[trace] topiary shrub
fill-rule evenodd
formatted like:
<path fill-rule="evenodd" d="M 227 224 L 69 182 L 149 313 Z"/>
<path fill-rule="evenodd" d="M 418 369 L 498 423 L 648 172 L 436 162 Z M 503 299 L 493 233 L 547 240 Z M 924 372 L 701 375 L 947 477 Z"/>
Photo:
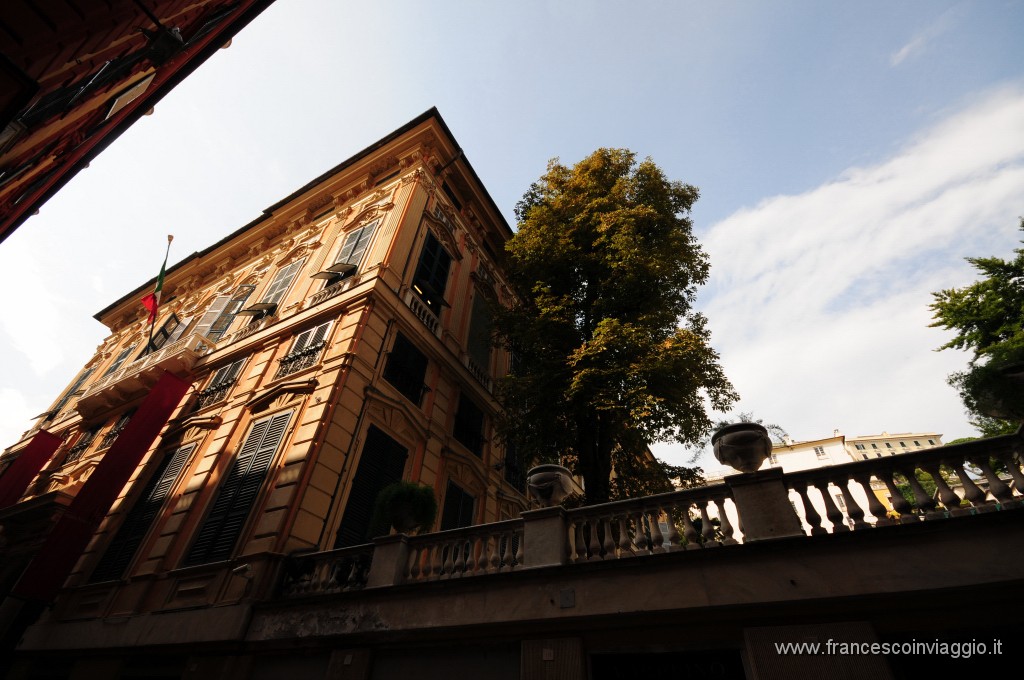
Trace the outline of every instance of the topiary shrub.
<path fill-rule="evenodd" d="M 432 487 L 407 481 L 399 481 L 384 487 L 376 497 L 369 535 L 370 538 L 388 534 L 393 526 L 398 533 L 426 532 L 431 528 L 436 518 L 438 509 L 436 498 Z"/>

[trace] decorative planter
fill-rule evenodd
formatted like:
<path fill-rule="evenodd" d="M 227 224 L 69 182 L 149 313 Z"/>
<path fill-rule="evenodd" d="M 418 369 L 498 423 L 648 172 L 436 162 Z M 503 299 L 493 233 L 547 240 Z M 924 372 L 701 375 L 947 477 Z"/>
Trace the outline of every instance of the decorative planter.
<path fill-rule="evenodd" d="M 556 464 L 543 464 L 532 468 L 528 471 L 527 485 L 529 496 L 543 507 L 553 507 L 561 504 L 573 492 L 572 474 L 567 468 Z"/>
<path fill-rule="evenodd" d="M 725 426 L 714 433 L 711 439 L 716 459 L 724 465 L 728 465 L 741 472 L 750 473 L 758 470 L 771 453 L 772 443 L 765 427 L 755 423 L 735 423 Z"/>

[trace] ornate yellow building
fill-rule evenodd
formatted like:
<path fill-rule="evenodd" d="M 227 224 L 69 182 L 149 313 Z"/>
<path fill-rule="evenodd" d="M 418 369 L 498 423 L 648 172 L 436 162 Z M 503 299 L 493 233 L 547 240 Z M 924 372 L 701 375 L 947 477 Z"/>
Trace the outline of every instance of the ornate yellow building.
<path fill-rule="evenodd" d="M 232 604 L 273 586 L 278 556 L 365 543 L 373 498 L 384 485 L 402 478 L 433 486 L 441 509 L 435 530 L 517 517 L 526 505 L 521 472 L 490 433 L 494 416 L 493 379 L 508 370 L 508 354 L 491 346 L 486 300 L 508 296 L 498 258 L 511 231 L 437 111 L 432 109 L 264 211 L 259 218 L 168 270 L 152 339 L 140 298 L 154 286 L 149 282 L 96 314 L 112 333 L 30 435 L 4 454 L 14 461 L 40 429 L 54 433 L 64 442 L 18 503 L 0 513 L 14 565 L 30 559 L 41 531 L 102 468 L 108 453 L 158 378 L 168 371 L 191 384 L 73 569 L 66 586 L 81 586 L 61 605 L 62 617 L 137 616 L 159 611 L 179 613 L 175 626 L 208 625 L 208 613 L 186 613 L 197 605 Z M 7 567 L 7 589 L 18 575 Z"/>

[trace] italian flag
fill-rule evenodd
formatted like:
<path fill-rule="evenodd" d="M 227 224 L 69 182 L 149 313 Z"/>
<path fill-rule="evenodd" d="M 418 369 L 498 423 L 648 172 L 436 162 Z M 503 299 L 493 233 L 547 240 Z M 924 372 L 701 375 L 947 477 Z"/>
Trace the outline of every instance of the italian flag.
<path fill-rule="evenodd" d="M 159 273 L 154 291 L 148 294 L 141 299 L 141 303 L 149 312 L 148 323 L 152 326 L 155 322 L 158 312 L 164 280 L 167 261 L 169 254 L 170 245 L 173 240 L 173 235 L 168 235 L 167 239 L 168 243 L 164 260 Z"/>

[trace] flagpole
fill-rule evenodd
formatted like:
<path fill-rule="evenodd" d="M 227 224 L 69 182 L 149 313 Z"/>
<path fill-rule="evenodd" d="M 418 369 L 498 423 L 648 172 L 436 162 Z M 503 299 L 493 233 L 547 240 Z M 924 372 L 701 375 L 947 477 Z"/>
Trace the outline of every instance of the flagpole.
<path fill-rule="evenodd" d="M 150 316 L 150 327 L 149 338 L 147 346 L 147 354 L 152 348 L 153 338 L 157 314 L 166 266 L 169 255 L 170 246 L 173 239 L 173 235 L 167 235 L 167 245 L 165 253 L 165 258 L 158 277 L 154 293 L 156 306 Z"/>

